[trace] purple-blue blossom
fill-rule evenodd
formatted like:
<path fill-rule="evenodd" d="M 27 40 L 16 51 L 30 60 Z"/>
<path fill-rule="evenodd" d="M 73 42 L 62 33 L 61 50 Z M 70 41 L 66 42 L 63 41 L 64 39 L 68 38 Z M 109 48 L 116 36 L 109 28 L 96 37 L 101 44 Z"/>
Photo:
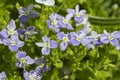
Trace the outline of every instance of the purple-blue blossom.
<path fill-rule="evenodd" d="M 96 45 L 101 45 L 102 43 L 100 40 L 100 35 L 102 34 L 98 34 L 96 31 L 92 31 L 91 34 L 92 39 L 93 37 L 93 43 Z"/>
<path fill-rule="evenodd" d="M 119 44 L 117 37 L 118 37 L 115 32 L 111 33 L 111 34 L 104 30 L 104 34 L 101 34 L 100 39 L 100 41 L 104 44 L 108 44 L 109 42 L 113 45 L 116 46 Z"/>
<path fill-rule="evenodd" d="M 18 34 L 22 36 L 24 40 L 25 40 L 35 34 L 37 34 L 37 32 L 33 30 L 35 30 L 35 27 L 34 26 L 30 26 L 28 27 L 26 28 L 28 29 L 23 29 L 21 28 L 17 30 Z"/>
<path fill-rule="evenodd" d="M 9 37 L 10 36 L 14 35 L 18 35 L 16 29 L 15 31 L 16 27 L 14 19 L 13 21 L 12 19 L 8 25 L 7 24 L 7 29 L 3 29 L 0 33 L 1 38 L 5 39 Z"/>
<path fill-rule="evenodd" d="M 86 14 L 86 10 L 79 10 L 79 5 L 76 5 L 75 10 L 73 9 L 69 9 L 67 10 L 68 14 L 72 14 L 72 16 L 73 16 L 76 23 L 76 25 L 78 25 L 87 21 L 88 18 Z"/>
<path fill-rule="evenodd" d="M 57 37 L 60 41 L 61 40 L 63 41 L 60 43 L 60 47 L 61 51 L 65 51 L 68 45 L 70 40 L 69 39 L 69 34 L 65 34 L 64 32 L 61 32 L 57 33 Z"/>
<path fill-rule="evenodd" d="M 0 80 L 4 80 L 6 78 L 6 74 L 3 70 L 0 74 Z"/>
<path fill-rule="evenodd" d="M 3 44 L 7 46 L 8 46 L 11 51 L 16 51 L 20 48 L 18 47 L 23 47 L 24 46 L 24 42 L 19 40 L 18 36 L 16 35 L 12 35 L 10 38 L 6 39 L 3 40 Z"/>
<path fill-rule="evenodd" d="M 74 28 L 72 26 L 71 21 L 70 23 L 71 18 L 71 14 L 67 14 L 69 15 L 66 15 L 66 17 L 60 17 L 58 21 L 58 26 L 61 28 L 67 28 L 69 30 L 74 30 Z"/>
<path fill-rule="evenodd" d="M 74 45 L 72 46 L 77 46 L 81 43 L 83 39 L 86 35 L 85 33 L 81 32 L 82 33 L 78 32 L 80 33 L 70 32 L 70 38 L 71 36 L 70 40 L 70 44 Z"/>
<path fill-rule="evenodd" d="M 19 9 L 19 17 L 18 17 L 20 22 L 23 23 L 29 22 L 28 21 L 29 17 L 34 18 L 36 18 L 38 16 L 38 12 L 33 11 L 33 9 L 34 5 L 32 4 L 30 4 L 30 6 L 29 4 L 27 8 L 21 7 Z"/>
<path fill-rule="evenodd" d="M 25 80 L 41 80 L 42 76 L 42 74 L 39 68 L 34 69 L 36 70 L 32 70 L 28 72 L 26 71 L 24 71 L 23 75 Z"/>
<path fill-rule="evenodd" d="M 58 44 L 55 40 L 51 40 L 50 42 L 50 40 L 47 36 L 43 36 L 42 38 L 43 42 L 38 42 L 34 43 L 39 47 L 42 47 L 42 50 L 41 51 L 43 55 L 48 55 L 50 52 L 50 48 L 57 48 Z"/>
<path fill-rule="evenodd" d="M 54 29 L 55 32 L 59 32 L 60 31 L 60 27 L 58 25 L 58 19 L 62 17 L 61 16 L 55 13 L 52 13 L 49 17 L 50 20 L 47 20 L 47 25 L 48 29 Z"/>
<path fill-rule="evenodd" d="M 16 53 L 16 57 L 18 60 L 18 62 L 16 62 L 16 66 L 20 68 L 23 68 L 25 70 L 26 65 L 29 64 L 33 64 L 35 61 L 35 59 L 33 59 L 29 56 L 27 56 L 25 51 L 19 51 Z"/>

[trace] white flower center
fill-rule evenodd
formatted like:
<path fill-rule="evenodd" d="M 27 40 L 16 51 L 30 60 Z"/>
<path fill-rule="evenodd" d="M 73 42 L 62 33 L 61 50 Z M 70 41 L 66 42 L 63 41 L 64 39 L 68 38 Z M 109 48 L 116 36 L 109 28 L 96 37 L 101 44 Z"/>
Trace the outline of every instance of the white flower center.
<path fill-rule="evenodd" d="M 10 45 L 16 45 L 16 42 L 14 41 L 9 42 L 12 44 Z"/>
<path fill-rule="evenodd" d="M 74 14 L 78 17 L 80 16 L 80 13 L 78 12 Z"/>
<path fill-rule="evenodd" d="M 50 43 L 46 42 L 48 43 L 45 43 L 46 48 L 47 47 L 50 47 Z"/>
<path fill-rule="evenodd" d="M 108 39 L 113 40 L 113 37 L 111 36 L 108 37 L 110 38 Z"/>
<path fill-rule="evenodd" d="M 63 41 L 66 42 L 68 41 L 68 38 L 67 37 L 63 37 Z"/>
<path fill-rule="evenodd" d="M 97 35 L 94 39 L 97 40 L 99 39 Z"/>
<path fill-rule="evenodd" d="M 56 20 L 54 20 L 50 23 L 53 25 L 56 25 L 57 24 Z"/>
<path fill-rule="evenodd" d="M 80 41 L 82 39 L 79 37 L 77 37 L 76 40 Z"/>
<path fill-rule="evenodd" d="M 63 19 L 63 23 L 66 24 L 69 22 L 65 19 Z"/>
<path fill-rule="evenodd" d="M 14 34 L 14 31 L 13 30 L 9 30 L 8 33 L 10 35 Z"/>
<path fill-rule="evenodd" d="M 21 58 L 20 61 L 21 63 L 25 63 L 26 62 L 25 58 Z"/>

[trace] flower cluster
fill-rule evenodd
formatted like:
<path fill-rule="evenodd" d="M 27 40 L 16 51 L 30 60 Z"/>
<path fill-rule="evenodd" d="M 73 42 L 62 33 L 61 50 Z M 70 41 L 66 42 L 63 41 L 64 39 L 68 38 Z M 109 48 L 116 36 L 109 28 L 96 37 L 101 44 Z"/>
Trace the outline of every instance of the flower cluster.
<path fill-rule="evenodd" d="M 67 10 L 67 14 L 65 17 L 55 13 L 53 13 L 48 17 L 50 18 L 46 21 L 47 23 L 47 28 L 49 29 L 53 29 L 56 34 L 56 41 L 51 39 L 47 36 L 46 35 L 42 37 L 42 42 L 35 42 L 35 43 L 38 47 L 42 47 L 41 51 L 42 55 L 49 55 L 52 48 L 53 49 L 58 48 L 58 46 L 60 46 L 60 50 L 63 51 L 65 51 L 69 45 L 76 46 L 82 45 L 89 49 L 90 48 L 95 48 L 95 46 L 98 46 L 103 44 L 107 44 L 109 43 L 116 47 L 116 49 L 120 50 L 120 46 L 119 42 L 120 38 L 120 31 L 116 31 L 112 33 L 111 34 L 104 30 L 103 34 L 99 34 L 95 31 L 90 31 L 90 24 L 88 21 L 88 17 L 85 10 L 79 10 L 79 5 L 78 5 L 74 8 L 76 9 L 69 9 Z M 29 21 L 28 20 L 29 17 L 34 18 L 38 16 L 38 13 L 33 11 L 33 5 L 31 4 L 26 8 L 20 7 L 19 12 L 19 20 L 22 26 L 17 29 L 16 28 L 15 21 L 13 20 L 11 20 L 9 24 L 8 23 L 7 28 L 0 31 L 0 44 L 2 44 L 6 46 L 12 51 L 16 52 L 16 57 L 18 61 L 16 62 L 16 66 L 23 69 L 23 75 L 25 79 L 26 80 L 41 80 L 42 76 L 42 73 L 47 71 L 51 69 L 51 68 L 46 66 L 47 64 L 44 57 L 39 58 L 41 59 L 35 58 L 34 59 L 29 56 L 26 55 L 28 54 L 24 51 L 19 50 L 19 48 L 24 46 L 25 42 L 25 40 L 32 36 L 32 35 L 37 34 L 37 33 L 34 26 L 28 26 L 27 28 L 25 24 Z M 26 70 L 26 66 L 29 65 L 33 65 L 31 64 L 36 64 L 37 66 L 34 70 L 28 71 Z M 1 72 L 3 73 L 0 73 L 0 80 L 2 80 L 7 77 L 6 76 L 5 72 Z M 75 29 L 76 27 L 80 27 L 80 25 L 83 25 L 83 28 L 77 31 Z M 38 3 L 46 4 L 47 6 L 47 1 L 43 1 L 42 3 L 42 1 Z M 75 23 L 75 25 L 71 23 L 72 19 Z M 22 36 L 22 39 L 20 39 L 20 36 Z M 66 29 L 68 32 L 65 32 Z M 38 2 L 39 0 L 35 0 Z M 60 45 L 59 43 L 60 41 Z M 42 63 L 42 67 L 41 65 Z"/>

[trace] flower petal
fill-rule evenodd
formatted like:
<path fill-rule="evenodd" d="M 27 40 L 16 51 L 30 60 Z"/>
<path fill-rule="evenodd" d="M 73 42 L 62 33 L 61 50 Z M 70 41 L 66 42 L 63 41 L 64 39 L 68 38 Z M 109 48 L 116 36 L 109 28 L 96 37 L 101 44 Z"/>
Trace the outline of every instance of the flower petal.
<path fill-rule="evenodd" d="M 78 46 L 80 43 L 81 42 L 75 39 L 71 39 L 70 42 L 73 46 Z"/>
<path fill-rule="evenodd" d="M 20 22 L 23 23 L 27 23 L 28 21 L 28 16 L 27 16 L 23 14 L 18 17 Z"/>
<path fill-rule="evenodd" d="M 68 43 L 66 42 L 62 42 L 61 41 L 60 46 L 61 51 L 65 51 L 68 45 Z"/>
<path fill-rule="evenodd" d="M 26 56 L 25 59 L 26 59 L 26 63 L 29 64 L 33 64 L 35 61 L 35 59 L 30 58 L 32 57 Z"/>
<path fill-rule="evenodd" d="M 36 42 L 35 44 L 39 47 L 44 47 L 45 45 L 45 43 L 41 42 Z"/>
<path fill-rule="evenodd" d="M 0 37 L 4 39 L 7 38 L 8 38 L 9 34 L 8 36 L 8 31 L 5 29 L 3 29 L 0 33 Z"/>
<path fill-rule="evenodd" d="M 22 58 L 26 57 L 26 52 L 24 51 L 18 51 L 16 54 L 16 58 L 19 60 Z"/>
<path fill-rule="evenodd" d="M 18 49 L 19 48 L 15 45 L 10 45 L 8 46 L 11 51 L 17 51 Z"/>
<path fill-rule="evenodd" d="M 24 46 L 24 42 L 23 41 L 19 41 L 18 43 L 17 41 L 17 46 L 20 47 Z"/>
<path fill-rule="evenodd" d="M 68 24 L 67 25 L 67 29 L 70 30 L 74 30 L 74 29 L 70 23 Z"/>
<path fill-rule="evenodd" d="M 46 47 L 43 47 L 41 51 L 43 55 L 48 55 L 50 52 L 50 48 Z"/>
<path fill-rule="evenodd" d="M 52 40 L 50 42 L 50 48 L 57 48 L 58 44 L 56 41 Z"/>
<path fill-rule="evenodd" d="M 7 24 L 7 29 L 10 30 L 15 30 L 16 27 L 14 19 L 13 21 L 12 19 L 8 25 Z"/>
<path fill-rule="evenodd" d="M 64 32 L 58 32 L 60 33 L 56 33 L 58 34 L 56 35 L 59 40 L 62 40 L 65 35 Z"/>
<path fill-rule="evenodd" d="M 117 39 L 114 39 L 110 41 L 111 44 L 115 46 L 117 46 L 119 43 Z"/>
<path fill-rule="evenodd" d="M 43 36 L 42 38 L 43 42 L 50 42 L 50 40 L 47 36 Z"/>

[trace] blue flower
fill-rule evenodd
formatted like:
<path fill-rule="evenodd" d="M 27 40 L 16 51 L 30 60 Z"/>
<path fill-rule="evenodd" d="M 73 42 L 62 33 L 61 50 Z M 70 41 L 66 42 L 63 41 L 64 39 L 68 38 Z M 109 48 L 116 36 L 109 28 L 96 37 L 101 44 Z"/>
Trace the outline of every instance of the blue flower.
<path fill-rule="evenodd" d="M 50 40 L 47 36 L 43 36 L 42 38 L 43 42 L 39 42 L 35 43 L 38 47 L 43 47 L 41 51 L 43 55 L 48 55 L 50 52 L 50 48 L 57 48 L 58 44 L 55 40 L 51 40 L 50 42 Z"/>
<path fill-rule="evenodd" d="M 11 51 L 17 51 L 20 46 L 21 48 L 24 44 L 24 42 L 19 40 L 19 39 L 17 35 L 12 35 L 10 38 L 6 39 L 3 40 L 3 44 L 8 46 Z"/>
<path fill-rule="evenodd" d="M 3 29 L 0 33 L 0 36 L 4 39 L 8 38 L 10 36 L 14 35 L 18 35 L 16 29 L 15 31 L 16 27 L 14 19 L 13 21 L 12 19 L 8 25 L 7 24 L 7 29 Z"/>
<path fill-rule="evenodd" d="M 102 34 L 97 34 L 97 32 L 96 31 L 92 31 L 91 34 L 92 39 L 93 37 L 93 43 L 96 45 L 101 45 L 103 43 L 101 42 L 100 41 L 100 35 Z"/>
<path fill-rule="evenodd" d="M 48 67 L 46 66 L 47 62 L 46 63 L 45 59 L 43 55 L 40 59 L 36 59 L 35 63 L 39 66 L 36 68 L 38 68 L 43 72 L 49 71 L 51 68 L 52 67 Z"/>
<path fill-rule="evenodd" d="M 58 25 L 58 19 L 62 17 L 61 16 L 55 13 L 52 13 L 49 17 L 50 20 L 47 20 L 47 25 L 48 29 L 54 29 L 55 32 L 59 32 L 60 31 L 59 27 L 60 28 Z"/>
<path fill-rule="evenodd" d="M 104 30 L 104 34 L 101 34 L 100 39 L 101 42 L 105 44 L 108 44 L 110 42 L 112 45 L 117 46 L 119 43 L 117 38 L 117 34 L 116 36 L 115 32 L 111 33 L 111 34 Z"/>
<path fill-rule="evenodd" d="M 33 4 L 30 4 L 30 6 L 29 4 L 27 8 L 21 7 L 19 9 L 19 15 L 20 13 L 19 17 L 18 17 L 20 22 L 23 23 L 27 23 L 28 21 L 28 17 L 35 18 L 38 16 L 38 13 L 34 11 L 33 10 Z"/>
<path fill-rule="evenodd" d="M 85 24 L 88 19 L 88 16 L 86 14 L 86 10 L 80 10 L 79 12 L 79 5 L 76 5 L 75 10 L 73 9 L 69 9 L 67 10 L 68 14 L 72 14 L 72 16 L 73 16 L 77 26 L 82 23 L 84 24 L 84 22 Z"/>
<path fill-rule="evenodd" d="M 6 77 L 6 73 L 4 71 L 0 73 L 0 80 L 4 80 Z"/>
<path fill-rule="evenodd" d="M 81 32 L 82 33 L 78 32 L 80 33 L 70 32 L 70 38 L 71 36 L 70 41 L 70 43 L 75 46 L 78 46 L 82 40 L 86 35 L 85 33 Z"/>
<path fill-rule="evenodd" d="M 61 51 L 65 51 L 67 47 L 70 40 L 69 39 L 69 34 L 65 34 L 64 32 L 61 32 L 57 33 L 57 38 L 60 40 L 62 40 L 61 44 L 60 42 L 60 47 Z"/>
<path fill-rule="evenodd" d="M 36 68 L 35 70 L 31 70 L 30 72 L 24 71 L 23 75 L 25 79 L 26 80 L 41 80 L 42 76 L 40 69 Z"/>
<path fill-rule="evenodd" d="M 30 37 L 35 34 L 36 34 L 38 33 L 34 31 L 35 29 L 35 27 L 34 26 L 30 26 L 26 29 L 19 29 L 17 30 L 18 34 L 22 36 L 24 40 L 25 39 L 26 39 Z"/>
<path fill-rule="evenodd" d="M 63 17 L 59 18 L 58 22 L 58 26 L 61 28 L 67 28 L 69 30 L 74 30 L 74 29 L 71 24 L 70 22 L 71 16 L 69 13 L 66 17 Z"/>
<path fill-rule="evenodd" d="M 16 53 L 16 57 L 18 60 L 18 62 L 16 62 L 16 66 L 20 68 L 23 68 L 25 71 L 25 66 L 28 64 L 33 64 L 35 61 L 35 59 L 33 59 L 29 56 L 26 56 L 26 52 L 24 51 L 19 51 Z"/>

